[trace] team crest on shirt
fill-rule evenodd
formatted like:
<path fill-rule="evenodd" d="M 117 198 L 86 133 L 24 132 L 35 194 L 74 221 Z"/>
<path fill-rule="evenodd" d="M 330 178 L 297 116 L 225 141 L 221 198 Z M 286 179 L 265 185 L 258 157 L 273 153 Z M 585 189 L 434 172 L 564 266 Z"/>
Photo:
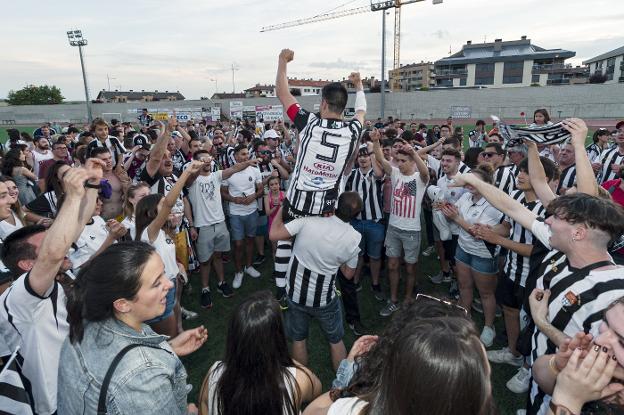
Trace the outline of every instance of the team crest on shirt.
<path fill-rule="evenodd" d="M 580 296 L 571 291 L 568 291 L 564 296 L 561 301 L 562 301 L 562 306 L 565 307 L 569 307 L 575 305 L 581 305 L 581 300 Z"/>
<path fill-rule="evenodd" d="M 248 179 L 251 183 L 253 180 L 251 176 L 249 176 Z"/>

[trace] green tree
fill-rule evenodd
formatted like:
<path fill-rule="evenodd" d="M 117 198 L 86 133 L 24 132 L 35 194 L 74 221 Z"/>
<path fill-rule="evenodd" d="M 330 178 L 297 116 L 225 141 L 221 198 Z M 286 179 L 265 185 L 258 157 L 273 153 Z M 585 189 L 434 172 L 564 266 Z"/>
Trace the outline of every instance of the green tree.
<path fill-rule="evenodd" d="M 55 86 L 42 85 L 44 86 L 27 85 L 27 86 L 17 91 L 12 90 L 8 92 L 7 100 L 10 105 L 32 105 L 55 104 L 63 103 L 62 102 L 64 98 L 59 88 Z"/>

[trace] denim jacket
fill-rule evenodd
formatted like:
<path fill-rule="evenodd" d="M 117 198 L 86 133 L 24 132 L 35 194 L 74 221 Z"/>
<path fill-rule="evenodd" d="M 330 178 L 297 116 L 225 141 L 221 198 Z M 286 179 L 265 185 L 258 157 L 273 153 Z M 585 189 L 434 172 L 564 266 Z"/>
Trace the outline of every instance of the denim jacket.
<path fill-rule="evenodd" d="M 83 414 L 96 414 L 103 379 L 113 359 L 121 349 L 130 344 L 138 343 L 146 346 L 135 347 L 126 353 L 119 363 L 111 379 L 108 390 L 106 402 L 109 415 L 170 414 L 187 414 L 187 394 L 191 389 L 186 383 L 187 374 L 184 367 L 167 342 L 167 337 L 156 334 L 148 325 L 143 325 L 141 334 L 116 319 L 109 319 L 101 322 L 91 322 L 86 325 L 82 342 L 73 345 L 66 339 L 61 351 L 58 381 L 58 413 L 66 415 Z"/>

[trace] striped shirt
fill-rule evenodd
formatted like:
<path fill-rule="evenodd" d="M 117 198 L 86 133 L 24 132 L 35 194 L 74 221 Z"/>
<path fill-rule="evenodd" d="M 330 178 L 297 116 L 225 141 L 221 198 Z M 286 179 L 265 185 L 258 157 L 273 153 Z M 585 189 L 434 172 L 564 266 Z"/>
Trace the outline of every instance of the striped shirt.
<path fill-rule="evenodd" d="M 297 235 L 286 275 L 286 291 L 289 298 L 297 304 L 308 307 L 322 307 L 330 303 L 335 298 L 335 277 L 340 266 L 344 264 L 353 269 L 357 268 L 361 235 L 349 224 L 334 216 L 327 217 L 314 216 L 295 219 L 284 225 L 291 236 Z"/>
<path fill-rule="evenodd" d="M 618 173 L 612 170 L 612 166 L 615 164 L 621 165 L 624 164 L 624 154 L 619 153 L 618 146 L 614 148 L 603 152 L 600 161 L 603 165 L 602 169 L 600 173 L 600 182 L 602 183 L 606 181 L 612 180 L 618 177 Z"/>
<path fill-rule="evenodd" d="M 320 115 L 311 113 L 295 104 L 287 112 L 300 133 L 299 151 L 287 193 L 287 198 L 294 210 L 304 215 L 320 215 L 334 210 L 338 197 L 339 187 L 347 162 L 354 155 L 362 130 L 362 124 L 356 119 L 347 122 L 336 120 L 320 118 Z"/>
<path fill-rule="evenodd" d="M 364 173 L 360 168 L 352 170 L 346 181 L 345 191 L 353 191 L 358 193 L 362 199 L 363 203 L 361 214 L 358 214 L 357 219 L 366 220 L 371 220 L 376 221 L 383 218 L 383 212 L 382 205 L 383 203 L 382 192 L 384 177 L 379 178 L 375 176 L 374 169 L 370 168 L 368 172 Z"/>
<path fill-rule="evenodd" d="M 515 187 L 515 177 L 513 173 L 515 169 L 509 165 L 504 165 L 497 168 L 494 173 L 494 178 L 495 186 L 504 192 L 510 194 Z"/>
<path fill-rule="evenodd" d="M 234 156 L 234 147 L 230 146 L 227 146 L 222 149 L 218 151 L 217 160 L 220 170 L 224 170 L 233 166 L 236 162 Z"/>
<path fill-rule="evenodd" d="M 601 157 L 604 150 L 599 146 L 595 143 L 593 143 L 586 147 L 586 150 L 590 163 L 596 163 L 600 162 Z"/>
<path fill-rule="evenodd" d="M 565 256 L 561 256 L 559 251 L 553 251 L 545 257 L 546 266 L 544 275 L 537 280 L 537 288 L 551 290 L 548 307 L 548 314 L 550 322 L 554 327 L 570 337 L 581 331 L 597 336 L 604 311 L 611 303 L 624 295 L 624 267 L 598 271 L 594 269 L 608 265 L 606 262 L 591 265 L 582 269 L 575 270 L 571 269 Z M 550 396 L 540 389 L 536 382 L 532 381 L 530 392 L 531 405 L 528 409 L 527 414 L 547 414 Z M 545 335 L 536 328 L 532 340 L 532 361 L 545 354 L 552 354 L 556 352 L 556 345 L 549 340 Z M 557 260 L 550 262 L 558 256 Z"/>
<path fill-rule="evenodd" d="M 568 189 L 576 185 L 576 167 L 574 163 L 573 165 L 569 166 L 562 170 L 559 182 L 556 193 L 560 196 L 562 189 Z"/>
<path fill-rule="evenodd" d="M 461 174 L 470 172 L 471 168 L 462 161 L 460 161 L 458 169 L 458 173 Z M 445 175 L 445 174 L 442 169 L 441 163 L 438 161 L 436 174 L 438 178 L 440 178 Z"/>
<path fill-rule="evenodd" d="M 505 275 L 515 283 L 520 285 L 521 287 L 525 287 L 530 268 L 530 259 L 519 254 L 512 250 L 508 250 L 507 252 L 504 270 Z M 509 239 L 518 243 L 533 245 L 534 238 L 530 230 L 527 229 L 507 216 L 504 220 L 509 223 L 511 227 L 510 232 Z M 539 199 L 530 202 L 526 200 L 526 196 L 524 192 L 519 190 L 513 190 L 510 196 L 515 200 L 519 202 L 532 212 L 539 217 L 544 217 L 545 213 L 545 209 Z"/>

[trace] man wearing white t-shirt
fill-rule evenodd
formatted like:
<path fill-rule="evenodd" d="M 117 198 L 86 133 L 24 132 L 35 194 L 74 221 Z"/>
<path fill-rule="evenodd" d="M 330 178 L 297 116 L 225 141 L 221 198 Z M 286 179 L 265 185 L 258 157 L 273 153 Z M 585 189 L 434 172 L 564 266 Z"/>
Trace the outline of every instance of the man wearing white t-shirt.
<path fill-rule="evenodd" d="M 52 159 L 54 155 L 50 149 L 50 144 L 47 138 L 41 136 L 34 141 L 34 147 L 32 152 L 33 162 L 33 172 L 35 176 L 39 177 L 39 168 L 40 164 L 47 160 Z"/>
<path fill-rule="evenodd" d="M 194 227 L 191 232 L 197 234 L 196 244 L 202 283 L 200 303 L 203 308 L 212 308 L 212 302 L 209 285 L 209 280 L 211 261 L 217 275 L 218 283 L 217 289 L 226 299 L 234 294 L 225 280 L 221 253 L 230 251 L 230 235 L 225 223 L 225 217 L 222 206 L 220 188 L 224 180 L 229 179 L 232 175 L 257 164 L 257 159 L 250 160 L 236 164 L 230 168 L 213 172 L 212 164 L 213 160 L 208 151 L 200 150 L 194 154 L 193 159 L 205 163 L 198 175 L 188 187 L 188 197 L 192 207 Z"/>
<path fill-rule="evenodd" d="M 2 249 L 2 261 L 16 275 L 23 273 L 0 297 L 0 332 L 6 340 L 10 349 L 20 348 L 19 354 L 23 357 L 22 374 L 29 380 L 36 414 L 47 415 L 57 413 L 57 379 L 61 346 L 70 331 L 67 316 L 65 291 L 61 284 L 66 277 L 64 273 L 70 266 L 66 256 L 72 241 L 76 240 L 93 212 L 102 175 L 102 169 L 99 161 L 88 160 L 85 168 L 69 169 L 64 178 L 65 199 L 59 213 L 49 230 L 39 226 L 25 227 L 8 236 L 4 241 Z"/>
<path fill-rule="evenodd" d="M 260 273 L 252 266 L 258 215 L 256 200 L 263 195 L 262 177 L 257 167 L 251 165 L 236 173 L 223 182 L 221 191 L 223 199 L 229 202 L 229 213 L 232 235 L 235 245 L 235 268 L 236 272 L 232 286 L 236 289 L 241 287 L 244 272 L 254 278 L 260 278 Z M 240 144 L 235 147 L 234 154 L 236 163 L 246 163 L 249 159 L 249 150 L 245 144 Z M 246 262 L 243 268 L 243 245 L 246 245 Z"/>
<path fill-rule="evenodd" d="M 416 265 L 420 251 L 421 231 L 420 217 L 422 201 L 429 178 L 428 168 L 424 162 L 411 146 L 405 145 L 397 153 L 395 158 L 398 168 L 392 166 L 384 157 L 379 143 L 380 133 L 375 129 L 370 135 L 373 142 L 376 159 L 380 161 L 386 174 L 390 176 L 392 181 L 392 206 L 385 243 L 388 259 L 388 272 L 390 284 L 390 299 L 380 313 L 381 316 L 388 316 L 398 310 L 398 291 L 400 259 L 403 250 L 407 273 L 405 301 L 411 302 L 416 279 Z"/>

